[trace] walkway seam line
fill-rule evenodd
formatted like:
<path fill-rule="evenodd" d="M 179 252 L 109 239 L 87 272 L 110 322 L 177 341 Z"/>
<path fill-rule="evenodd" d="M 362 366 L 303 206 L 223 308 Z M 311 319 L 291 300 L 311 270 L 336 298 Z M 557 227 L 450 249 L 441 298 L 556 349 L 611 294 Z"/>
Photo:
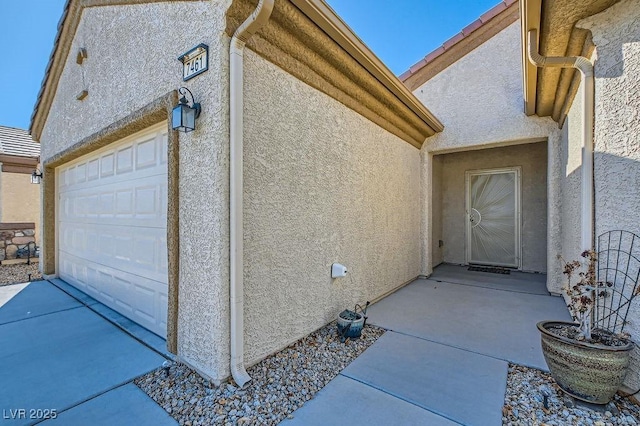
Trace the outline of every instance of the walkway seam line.
<path fill-rule="evenodd" d="M 93 304 L 91 306 L 59 286 L 50 280 L 45 280 L 49 283 L 65 293 L 82 304 L 82 305 L 122 331 L 130 337 L 156 353 L 167 360 L 171 361 L 175 361 L 172 357 L 168 357 L 163 353 L 153 347 L 140 338 L 134 335 L 128 330 L 123 326 L 112 320 L 105 315 L 98 311 L 92 308 Z M 96 300 L 96 304 L 100 304 L 112 310 L 124 318 L 126 318 L 116 311 Z"/>
<path fill-rule="evenodd" d="M 394 393 L 378 387 L 372 384 L 359 379 L 348 375 L 343 372 L 340 372 L 339 375 L 362 384 L 369 387 L 377 390 L 388 395 L 405 402 L 424 410 L 451 421 L 459 425 L 465 425 L 457 420 L 451 418 L 445 414 L 423 406 L 417 403 L 407 399 L 399 395 Z"/>
<path fill-rule="evenodd" d="M 516 290 L 501 289 L 490 287 L 481 286 L 470 284 L 462 283 L 458 282 L 448 281 L 444 279 L 439 279 L 430 277 L 423 280 L 430 281 L 464 286 L 484 289 L 514 293 L 526 294 L 535 296 L 550 297 L 562 297 L 553 295 L 549 292 L 546 294 L 542 294 Z"/>
<path fill-rule="evenodd" d="M 159 407 L 166 412 L 162 406 L 161 406 L 143 390 L 137 386 L 134 382 L 136 379 L 145 375 L 154 370 L 148 372 L 134 378 L 128 381 L 115 385 L 108 389 L 100 392 L 68 407 L 56 411 L 57 414 L 61 414 L 99 397 L 107 393 L 112 391 L 123 387 L 129 384 L 132 384 Z M 54 419 L 41 419 L 29 424 L 28 426 L 32 426 L 43 422 L 49 420 L 56 420 Z M 166 414 L 173 418 L 169 413 Z"/>
<path fill-rule="evenodd" d="M 59 309 L 61 310 L 41 314 L 28 317 L 29 318 L 24 318 L 15 320 L 0 324 L 0 328 L 1 327 L 5 325 L 12 324 L 23 321 L 28 321 L 28 320 L 41 317 L 58 313 L 69 311 L 74 309 L 78 309 L 84 307 L 82 306 L 76 306 L 64 309 Z"/>
<path fill-rule="evenodd" d="M 391 329 L 385 329 L 388 331 L 409 337 L 452 348 L 485 357 L 510 364 L 518 365 L 538 370 L 544 372 L 548 372 L 548 370 L 544 370 L 538 367 L 517 362 L 482 353 L 445 343 L 414 335 L 399 331 Z M 372 325 L 383 328 L 379 325 L 372 323 Z"/>

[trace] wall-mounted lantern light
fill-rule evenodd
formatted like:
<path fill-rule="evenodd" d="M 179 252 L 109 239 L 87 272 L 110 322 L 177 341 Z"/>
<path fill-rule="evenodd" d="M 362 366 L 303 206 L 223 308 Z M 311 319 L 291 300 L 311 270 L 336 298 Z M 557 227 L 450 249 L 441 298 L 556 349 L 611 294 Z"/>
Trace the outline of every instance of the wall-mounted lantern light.
<path fill-rule="evenodd" d="M 31 175 L 31 183 L 34 184 L 40 184 L 42 180 L 43 176 L 43 173 L 38 169 L 34 169 Z"/>
<path fill-rule="evenodd" d="M 201 104 L 195 102 L 193 95 L 186 87 L 181 87 L 178 91 L 182 96 L 179 101 L 178 105 L 173 109 L 172 116 L 172 128 L 186 133 L 195 130 L 195 121 L 200 116 L 201 110 Z M 187 92 L 191 98 L 191 102 L 190 105 L 186 97 Z"/>

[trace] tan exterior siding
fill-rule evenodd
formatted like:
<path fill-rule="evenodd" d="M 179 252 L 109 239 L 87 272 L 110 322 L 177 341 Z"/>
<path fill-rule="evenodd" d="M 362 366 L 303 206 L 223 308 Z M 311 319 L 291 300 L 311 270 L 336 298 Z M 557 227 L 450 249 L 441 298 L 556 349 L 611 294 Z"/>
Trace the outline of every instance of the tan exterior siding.
<path fill-rule="evenodd" d="M 255 361 L 332 320 L 344 308 L 379 297 L 420 274 L 420 151 L 337 101 L 305 84 L 247 49 L 245 80 L 245 299 L 247 362 Z M 43 162 L 59 166 L 61 153 L 79 151 L 78 144 L 99 139 L 117 122 L 138 119 L 135 112 L 148 110 L 168 93 L 185 84 L 204 108 L 195 132 L 179 135 L 179 228 L 180 232 L 177 343 L 178 356 L 217 382 L 229 376 L 229 218 L 228 37 L 225 33 L 225 13 L 230 1 L 220 2 L 177 2 L 85 8 L 71 51 L 84 47 L 89 55 L 82 65 L 75 64 L 75 55 L 69 55 L 41 137 Z M 200 42 L 209 44 L 209 71 L 183 84 L 178 56 Z M 347 279 L 331 280 L 329 267 L 334 261 L 346 264 L 350 271 Z M 186 31 L 176 31 L 176 24 L 188 18 L 192 24 Z M 84 88 L 90 94 L 81 102 L 74 98 Z M 46 197 L 52 205 L 54 185 L 49 185 Z M 129 66 L 137 57 L 152 59 Z"/>
<path fill-rule="evenodd" d="M 443 180 L 444 176 L 443 171 L 444 156 L 433 156 L 432 168 L 433 172 L 432 181 L 431 204 L 433 213 L 432 226 L 433 231 L 431 243 L 432 251 L 432 262 L 434 267 L 445 261 L 445 255 L 443 228 L 443 216 L 442 212 L 443 200 Z M 439 242 L 442 241 L 443 245 L 441 247 Z M 424 201 L 429 202 L 428 199 Z"/>
<path fill-rule="evenodd" d="M 492 38 L 450 66 L 418 88 L 414 92 L 437 116 L 441 117 L 446 130 L 427 139 L 423 148 L 430 152 L 454 151 L 495 143 L 509 144 L 527 138 L 546 138 L 551 133 L 558 131 L 555 124 L 550 118 L 528 117 L 523 114 L 522 109 L 523 104 L 519 38 L 520 34 L 520 23 L 515 22 Z"/>
<path fill-rule="evenodd" d="M 40 216 L 40 185 L 31 184 L 29 174 L 17 173 L 2 173 L 0 177 L 0 222 L 34 222 L 36 231 L 36 244 L 39 244 Z"/>
<path fill-rule="evenodd" d="M 301 82 L 252 52 L 246 52 L 245 85 L 245 338 L 248 360 L 250 364 L 334 319 L 341 310 L 378 297 L 420 274 L 420 151 L 326 95 Z M 333 261 L 345 264 L 349 271 L 347 278 L 331 279 L 330 268 Z"/>

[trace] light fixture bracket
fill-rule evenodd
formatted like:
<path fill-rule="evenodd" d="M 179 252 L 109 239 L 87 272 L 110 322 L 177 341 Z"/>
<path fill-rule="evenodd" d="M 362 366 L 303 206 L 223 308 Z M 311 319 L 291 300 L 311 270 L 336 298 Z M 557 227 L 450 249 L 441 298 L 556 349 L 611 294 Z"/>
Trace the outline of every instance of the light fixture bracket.
<path fill-rule="evenodd" d="M 172 129 L 187 133 L 195 130 L 195 121 L 200 115 L 202 109 L 200 103 L 195 102 L 193 95 L 187 87 L 179 87 L 178 92 L 181 96 L 178 104 L 172 111 Z M 188 93 L 190 100 L 190 102 L 187 96 Z"/>
<path fill-rule="evenodd" d="M 34 184 L 40 184 L 42 180 L 43 176 L 43 172 L 42 171 L 38 169 L 34 169 L 31 174 L 31 183 Z"/>

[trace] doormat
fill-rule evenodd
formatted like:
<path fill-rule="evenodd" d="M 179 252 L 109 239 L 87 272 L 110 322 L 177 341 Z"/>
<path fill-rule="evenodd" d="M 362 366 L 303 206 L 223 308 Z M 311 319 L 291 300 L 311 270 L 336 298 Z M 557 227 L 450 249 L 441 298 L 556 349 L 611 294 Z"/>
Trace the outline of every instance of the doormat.
<path fill-rule="evenodd" d="M 508 269 L 496 267 L 489 267 L 473 266 L 469 266 L 467 271 L 484 272 L 500 274 L 506 274 L 506 275 L 510 274 L 510 270 Z"/>

